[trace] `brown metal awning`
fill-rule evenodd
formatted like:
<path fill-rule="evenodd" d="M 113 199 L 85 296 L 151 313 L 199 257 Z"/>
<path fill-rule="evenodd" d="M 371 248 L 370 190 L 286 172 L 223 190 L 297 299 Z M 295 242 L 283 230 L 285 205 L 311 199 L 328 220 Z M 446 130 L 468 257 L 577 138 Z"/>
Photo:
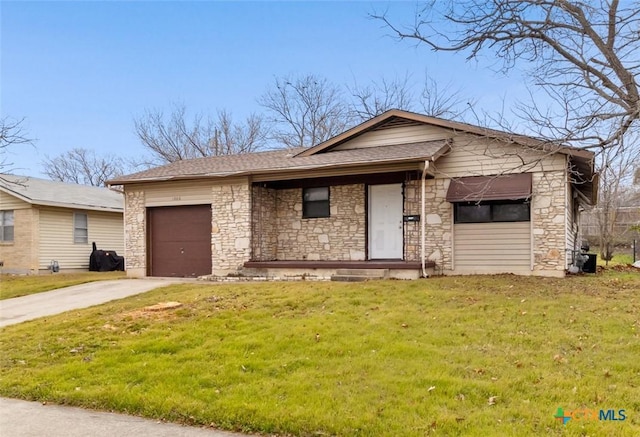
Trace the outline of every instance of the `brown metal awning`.
<path fill-rule="evenodd" d="M 529 198 L 532 192 L 532 178 L 531 173 L 519 173 L 521 174 L 486 176 L 464 177 L 453 179 L 450 184 L 446 196 L 446 200 L 453 203 L 458 202 L 473 202 L 499 200 L 517 200 Z"/>

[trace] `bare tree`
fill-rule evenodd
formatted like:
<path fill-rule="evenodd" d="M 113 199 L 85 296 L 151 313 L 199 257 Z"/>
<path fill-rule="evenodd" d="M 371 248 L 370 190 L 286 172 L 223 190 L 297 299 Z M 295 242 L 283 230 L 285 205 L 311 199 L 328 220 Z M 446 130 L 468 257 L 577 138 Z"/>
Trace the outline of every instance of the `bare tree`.
<path fill-rule="evenodd" d="M 407 26 L 396 25 L 386 14 L 373 14 L 374 18 L 382 20 L 398 38 L 412 40 L 425 44 L 435 51 L 465 52 L 468 59 L 476 59 L 486 51 L 492 52 L 502 62 L 502 69 L 506 72 L 517 65 L 529 67 L 529 75 L 533 84 L 542 88 L 556 104 L 549 111 L 538 108 L 534 103 L 527 107 L 530 120 L 537 122 L 539 131 L 547 137 L 582 146 L 587 145 L 600 148 L 617 147 L 625 142 L 621 139 L 629 133 L 637 131 L 640 118 L 640 96 L 638 80 L 640 73 L 640 39 L 637 32 L 640 21 L 640 4 L 636 1 L 621 2 L 617 0 L 591 2 L 562 0 L 469 0 L 467 1 L 429 2 L 417 12 L 411 25 Z"/>
<path fill-rule="evenodd" d="M 20 145 L 32 144 L 33 140 L 27 137 L 27 135 L 22 125 L 25 119 L 14 119 L 7 116 L 0 119 L 0 172 L 6 172 L 11 170 L 10 168 L 12 164 L 6 155 L 8 147 Z"/>
<path fill-rule="evenodd" d="M 148 110 L 145 115 L 134 120 L 135 132 L 143 145 L 151 155 L 151 161 L 148 165 L 169 163 L 181 160 L 202 157 L 254 152 L 264 145 L 266 132 L 262 118 L 254 114 L 250 115 L 243 124 L 235 124 L 230 113 L 223 110 L 218 111 L 216 119 L 206 118 L 201 114 L 196 114 L 191 122 L 187 121 L 186 109 L 184 105 L 174 105 L 172 112 L 167 116 L 161 111 L 154 111 Z"/>
<path fill-rule="evenodd" d="M 348 125 L 348 109 L 340 88 L 323 78 L 311 74 L 295 77 L 286 76 L 275 79 L 275 87 L 268 90 L 256 101 L 267 110 L 269 121 L 273 124 L 272 139 L 279 143 L 289 147 L 313 146 L 342 132 Z"/>
<path fill-rule="evenodd" d="M 354 121 L 361 122 L 369 119 L 381 114 L 390 109 L 415 110 L 415 102 L 408 72 L 403 78 L 396 77 L 391 80 L 384 78 L 373 82 L 369 85 L 360 85 L 356 83 L 351 87 L 347 86 L 347 89 L 352 99 L 350 106 L 350 116 Z"/>
<path fill-rule="evenodd" d="M 455 88 L 451 82 L 441 85 L 433 78 L 425 73 L 423 88 L 419 99 L 422 113 L 430 116 L 451 119 L 458 119 L 462 118 L 464 114 L 474 106 L 475 101 L 463 99 L 461 88 Z"/>
<path fill-rule="evenodd" d="M 64 182 L 95 186 L 105 186 L 107 180 L 114 178 L 123 174 L 127 169 L 127 165 L 122 158 L 111 155 L 101 156 L 97 156 L 95 152 L 82 148 L 76 148 L 52 158 L 47 156 L 42 163 L 44 173 L 53 180 Z"/>
<path fill-rule="evenodd" d="M 408 73 L 401 78 L 397 77 L 391 80 L 383 78 L 363 87 L 356 83 L 347 89 L 352 98 L 350 105 L 350 119 L 357 122 L 361 122 L 381 114 L 389 109 L 397 109 L 420 112 L 429 116 L 453 119 L 460 119 L 474 102 L 463 99 L 461 88 L 455 88 L 451 82 L 441 85 L 425 71 L 421 90 L 415 91 L 416 86 L 412 84 Z"/>
<path fill-rule="evenodd" d="M 607 263 L 611 260 L 614 254 L 615 246 L 629 229 L 619 225 L 619 217 L 622 207 L 629 206 L 635 193 L 633 185 L 634 169 L 640 166 L 640 148 L 622 147 L 616 148 L 606 148 L 599 157 L 601 161 L 600 170 L 600 186 L 598 207 L 592 210 L 596 220 L 600 255 Z"/>

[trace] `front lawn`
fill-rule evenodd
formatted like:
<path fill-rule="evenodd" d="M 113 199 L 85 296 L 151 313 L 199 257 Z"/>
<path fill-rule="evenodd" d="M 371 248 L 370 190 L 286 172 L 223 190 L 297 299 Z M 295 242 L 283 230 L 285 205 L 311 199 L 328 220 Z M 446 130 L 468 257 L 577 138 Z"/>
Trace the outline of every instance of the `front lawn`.
<path fill-rule="evenodd" d="M 556 279 L 503 276 L 434 278 L 415 281 L 376 281 L 354 284 L 305 282 L 213 285 L 191 284 L 174 285 L 98 307 L 4 328 L 0 331 L 0 395 L 131 413 L 162 420 L 270 434 L 314 435 L 419 436 L 429 435 L 514 436 L 564 435 L 640 436 L 640 274 L 633 272 L 611 272 L 602 274 Z M 624 410 L 625 420 L 580 420 L 578 415 L 565 425 L 553 416 L 560 407 L 563 411 L 604 410 Z M 162 310 L 152 305 L 172 301 L 183 305 Z"/>
<path fill-rule="evenodd" d="M 125 272 L 83 272 L 81 273 L 48 273 L 37 275 L 16 275 L 4 274 L 0 275 L 0 299 L 7 299 L 56 289 L 64 287 L 102 280 L 108 280 L 124 278 Z"/>

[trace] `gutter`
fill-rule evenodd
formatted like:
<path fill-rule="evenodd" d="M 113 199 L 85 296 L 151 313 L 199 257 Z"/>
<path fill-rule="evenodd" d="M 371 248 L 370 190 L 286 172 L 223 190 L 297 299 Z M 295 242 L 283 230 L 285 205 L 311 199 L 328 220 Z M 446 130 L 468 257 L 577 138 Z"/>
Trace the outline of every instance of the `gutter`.
<path fill-rule="evenodd" d="M 423 278 L 427 278 L 429 276 L 426 272 L 426 263 L 425 259 L 426 251 L 426 219 L 425 215 L 426 211 L 426 202 L 425 198 L 426 190 L 426 177 L 430 164 L 430 160 L 425 160 L 421 178 L 421 221 L 420 219 L 421 227 L 421 274 Z"/>

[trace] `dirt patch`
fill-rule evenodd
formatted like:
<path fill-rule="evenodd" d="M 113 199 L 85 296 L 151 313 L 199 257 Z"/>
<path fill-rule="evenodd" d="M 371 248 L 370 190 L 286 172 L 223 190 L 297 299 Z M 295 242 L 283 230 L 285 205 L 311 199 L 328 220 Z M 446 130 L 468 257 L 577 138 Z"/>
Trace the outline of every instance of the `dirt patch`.
<path fill-rule="evenodd" d="M 175 312 L 173 310 L 183 307 L 183 304 L 179 302 L 161 302 L 156 304 L 149 306 L 123 314 L 123 318 L 142 319 L 159 319 L 166 320 L 176 318 Z"/>

